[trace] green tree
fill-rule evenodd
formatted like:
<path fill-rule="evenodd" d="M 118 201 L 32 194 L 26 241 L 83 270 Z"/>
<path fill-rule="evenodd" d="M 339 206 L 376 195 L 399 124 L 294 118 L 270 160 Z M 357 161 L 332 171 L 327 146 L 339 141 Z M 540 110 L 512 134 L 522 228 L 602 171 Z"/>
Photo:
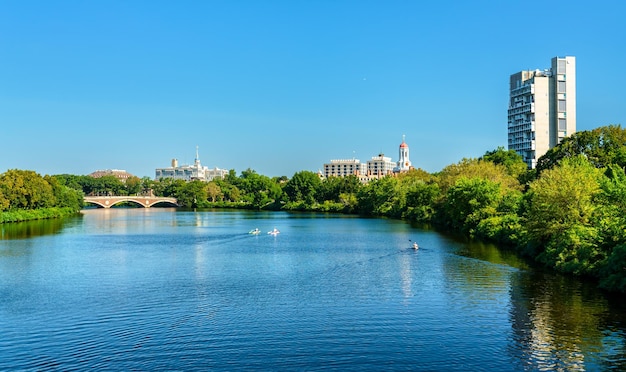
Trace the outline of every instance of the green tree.
<path fill-rule="evenodd" d="M 152 192 L 153 188 L 155 181 L 146 176 L 145 176 L 141 178 L 141 192 L 145 194 L 148 194 L 151 190 Z"/>
<path fill-rule="evenodd" d="M 230 169 L 227 175 L 225 176 L 224 180 L 228 183 L 234 186 L 238 186 L 239 180 L 239 179 L 235 170 L 234 169 Z"/>
<path fill-rule="evenodd" d="M 17 209 L 35 209 L 53 206 L 57 203 L 51 186 L 44 178 L 37 173 L 33 171 L 12 169 L 0 175 L 0 185 L 1 193 L 9 203 L 8 210 Z"/>
<path fill-rule="evenodd" d="M 3 188 L 1 186 L 0 188 L 0 212 L 8 210 L 10 206 L 10 201 L 7 196 L 4 195 L 5 192 Z"/>
<path fill-rule="evenodd" d="M 85 195 L 96 195 L 97 193 L 97 183 L 96 179 L 90 176 L 76 176 L 75 182 L 79 184 L 82 190 Z M 68 180 L 68 184 L 72 185 L 72 181 Z"/>
<path fill-rule="evenodd" d="M 92 192 L 98 195 L 110 195 L 114 196 L 127 195 L 126 187 L 122 181 L 113 175 L 105 175 L 101 177 L 94 178 L 93 185 L 93 190 Z"/>
<path fill-rule="evenodd" d="M 328 177 L 323 179 L 318 187 L 317 186 L 316 198 L 318 202 L 328 201 L 341 202 L 342 198 L 346 198 L 346 194 L 356 195 L 359 190 L 363 185 L 356 175 L 350 175 L 343 177 Z"/>
<path fill-rule="evenodd" d="M 626 293 L 626 242 L 613 247 L 611 254 L 608 258 L 606 264 L 602 269 L 600 273 L 600 287 L 604 288 L 611 291 L 616 291 Z"/>
<path fill-rule="evenodd" d="M 196 208 L 205 206 L 207 201 L 207 194 L 206 183 L 198 180 L 194 180 L 189 182 L 178 184 L 175 191 L 175 196 L 179 204 L 185 207 L 192 208 Z"/>
<path fill-rule="evenodd" d="M 318 204 L 316 208 L 323 211 L 328 211 L 348 213 L 354 213 L 358 207 L 358 201 L 357 194 L 363 185 L 356 175 L 350 175 L 343 177 L 337 177 L 333 176 L 322 179 L 320 184 L 316 187 L 315 198 Z"/>
<path fill-rule="evenodd" d="M 302 201 L 306 207 L 310 208 L 313 207 L 316 202 L 316 193 L 320 188 L 322 183 L 319 177 L 316 173 L 309 171 L 302 171 L 294 174 L 292 178 L 287 181 L 283 189 L 289 201 L 293 202 Z"/>
<path fill-rule="evenodd" d="M 135 195 L 140 194 L 143 188 L 141 179 L 135 176 L 134 176 L 127 178 L 124 184 L 125 186 L 125 191 L 127 195 Z"/>
<path fill-rule="evenodd" d="M 233 185 L 225 191 L 225 197 L 232 202 L 238 203 L 242 200 L 241 192 L 238 187 L 237 187 Z"/>
<path fill-rule="evenodd" d="M 162 178 L 153 183 L 153 191 L 156 196 L 165 197 L 175 197 L 179 189 L 183 188 L 186 182 L 184 180 L 178 179 L 166 178 Z"/>
<path fill-rule="evenodd" d="M 497 209 L 502 197 L 502 189 L 500 184 L 486 179 L 476 177 L 472 178 L 461 177 L 454 185 L 447 190 L 445 197 L 437 214 L 436 221 L 439 226 L 443 226 L 447 229 L 468 234 L 473 234 L 476 228 L 481 221 L 487 218 L 497 215 Z"/>
<path fill-rule="evenodd" d="M 482 160 L 491 162 L 497 165 L 501 165 L 505 167 L 506 173 L 514 177 L 519 180 L 525 175 L 528 170 L 528 166 L 523 160 L 522 156 L 513 150 L 505 150 L 501 146 L 494 150 L 486 152 L 481 159 Z"/>
<path fill-rule="evenodd" d="M 361 213 L 374 215 L 394 217 L 396 218 L 401 217 L 406 207 L 406 192 L 403 192 L 400 182 L 396 177 L 384 177 L 382 178 L 373 180 L 359 190 L 358 196 L 358 207 Z"/>
<path fill-rule="evenodd" d="M 542 156 L 538 160 L 536 168 L 537 175 L 540 175 L 543 171 L 554 168 L 561 160 L 579 155 L 583 155 L 591 164 L 598 168 L 606 167 L 611 164 L 615 164 L 622 168 L 626 168 L 626 130 L 622 129 L 620 125 L 610 125 L 591 130 L 577 132 L 567 137 L 558 145 L 549 150 Z"/>
<path fill-rule="evenodd" d="M 584 156 L 580 155 L 563 159 L 559 165 L 542 173 L 539 178 L 531 183 L 527 196 L 528 202 L 525 227 L 528 233 L 528 246 L 541 262 L 560 271 L 578 274 L 588 274 L 597 270 L 599 265 L 606 257 L 606 253 L 599 249 L 597 242 L 598 231 L 593 222 L 597 207 L 595 201 L 601 190 L 600 185 L 603 176 L 602 171 L 589 162 Z"/>
<path fill-rule="evenodd" d="M 229 180 L 233 179 L 228 177 L 224 179 L 215 179 L 212 181 L 219 189 L 222 195 L 221 200 L 234 203 L 238 203 L 241 199 L 241 193 L 237 186 L 231 184 Z"/>
<path fill-rule="evenodd" d="M 491 161 L 474 159 L 464 159 L 458 163 L 447 166 L 437 175 L 437 181 L 443 194 L 446 194 L 448 188 L 454 185 L 458 179 L 463 178 L 471 179 L 478 178 L 498 183 L 505 189 L 512 189 L 521 190 L 522 186 L 516 176 L 511 175 L 505 165 L 501 164 L 497 164 Z"/>
<path fill-rule="evenodd" d="M 416 222 L 425 223 L 431 222 L 434 215 L 436 202 L 439 198 L 440 194 L 439 186 L 435 183 L 426 183 L 422 181 L 411 185 L 408 190 L 406 196 L 406 201 L 407 209 L 404 216 L 409 219 Z"/>
<path fill-rule="evenodd" d="M 600 242 L 602 248 L 608 255 L 605 265 L 600 270 L 600 286 L 608 290 L 626 293 L 626 248 L 626 175 L 624 169 L 616 165 L 610 165 L 606 170 L 600 186 L 602 191 L 596 201 L 599 214 L 597 225 L 601 235 Z"/>
<path fill-rule="evenodd" d="M 263 175 L 259 175 L 255 170 L 247 169 L 241 173 L 241 175 L 236 182 L 239 189 L 243 194 L 242 199 L 249 203 L 253 208 L 258 209 L 267 208 L 281 200 L 283 192 L 279 184 L 278 184 L 268 177 Z"/>
<path fill-rule="evenodd" d="M 331 201 L 338 201 L 341 193 L 342 184 L 343 180 L 348 177 L 338 177 L 333 176 L 322 179 L 316 193 L 316 198 L 318 202 Z M 286 192 L 288 198 L 290 193 Z"/>
<path fill-rule="evenodd" d="M 517 214 L 509 213 L 505 213 L 484 218 L 477 225 L 475 230 L 474 237 L 513 247 L 518 245 L 523 240 L 524 232 L 521 219 Z"/>
<path fill-rule="evenodd" d="M 82 191 L 74 189 L 60 183 L 58 179 L 54 176 L 50 176 L 46 175 L 44 179 L 52 188 L 53 194 L 56 201 L 56 207 L 68 207 L 75 211 L 79 211 L 83 207 L 84 203 L 84 195 Z"/>
<path fill-rule="evenodd" d="M 223 200 L 224 195 L 223 194 L 221 189 L 215 181 L 212 181 L 207 184 L 207 196 L 210 202 L 215 202 Z"/>
<path fill-rule="evenodd" d="M 83 186 L 83 182 L 82 178 L 86 176 L 71 175 L 69 174 L 62 174 L 60 175 L 55 175 L 54 177 L 60 184 L 71 188 L 77 190 L 84 192 Z"/>

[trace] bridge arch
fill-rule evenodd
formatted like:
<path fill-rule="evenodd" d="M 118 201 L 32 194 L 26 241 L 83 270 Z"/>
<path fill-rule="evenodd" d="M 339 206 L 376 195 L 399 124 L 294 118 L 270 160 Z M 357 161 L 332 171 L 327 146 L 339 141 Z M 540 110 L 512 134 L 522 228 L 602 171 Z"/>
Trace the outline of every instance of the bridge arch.
<path fill-rule="evenodd" d="M 118 204 L 125 202 L 129 202 L 144 208 L 149 208 L 156 205 L 163 205 L 163 204 L 175 207 L 179 206 L 175 198 L 159 197 L 137 196 L 84 196 L 84 202 L 104 208 L 110 208 Z"/>

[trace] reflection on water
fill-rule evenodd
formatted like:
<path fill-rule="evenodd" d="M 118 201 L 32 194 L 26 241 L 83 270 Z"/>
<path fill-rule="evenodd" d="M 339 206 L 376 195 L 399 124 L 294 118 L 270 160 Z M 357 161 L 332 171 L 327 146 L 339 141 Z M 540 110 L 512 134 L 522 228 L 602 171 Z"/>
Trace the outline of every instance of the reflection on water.
<path fill-rule="evenodd" d="M 510 317 L 514 333 L 513 344 L 510 350 L 518 359 L 526 361 L 525 367 L 541 370 L 586 370 L 590 366 L 603 369 L 626 370 L 626 302 L 622 296 L 604 293 L 598 290 L 595 283 L 582 281 L 544 270 L 535 264 L 522 259 L 509 250 L 499 249 L 495 245 L 476 242 L 457 244 L 456 253 L 485 263 L 498 264 L 480 271 L 488 278 L 473 276 L 464 278 L 484 288 L 503 288 L 496 283 L 502 283 L 503 275 L 512 268 L 521 269 L 506 279 L 512 303 Z M 465 265 L 458 265 L 450 270 L 457 271 Z M 467 274 L 476 270 L 461 270 Z"/>
<path fill-rule="evenodd" d="M 76 369 L 167 370 L 211 369 L 234 370 L 264 369 L 319 370 L 444 370 L 448 371 L 593 370 L 626 369 L 626 308 L 619 296 L 611 297 L 577 280 L 545 272 L 492 245 L 461 242 L 397 221 L 325 214 L 131 209 L 84 211 L 84 218 L 36 222 L 18 232 L 4 233 L 0 246 L 0 352 L 0 370 Z M 277 236 L 247 234 L 256 226 L 264 232 L 276 227 L 282 232 Z M 411 250 L 409 239 L 420 242 L 420 251 Z"/>
<path fill-rule="evenodd" d="M 71 222 L 75 223 L 78 217 L 73 217 L 49 219 L 21 222 L 0 224 L 0 240 L 22 239 L 31 238 L 39 236 L 55 234 L 61 231 L 66 223 Z"/>
<path fill-rule="evenodd" d="M 621 370 L 625 367 L 626 353 L 624 326 L 626 322 L 626 306 L 620 296 L 607 296 L 597 290 L 593 283 L 585 283 L 562 276 L 537 269 L 522 276 L 514 277 L 511 294 L 517 311 L 513 316 L 512 322 L 516 335 L 516 341 L 525 348 L 523 352 L 527 358 L 535 360 L 537 366 L 544 370 L 585 370 L 588 364 Z"/>

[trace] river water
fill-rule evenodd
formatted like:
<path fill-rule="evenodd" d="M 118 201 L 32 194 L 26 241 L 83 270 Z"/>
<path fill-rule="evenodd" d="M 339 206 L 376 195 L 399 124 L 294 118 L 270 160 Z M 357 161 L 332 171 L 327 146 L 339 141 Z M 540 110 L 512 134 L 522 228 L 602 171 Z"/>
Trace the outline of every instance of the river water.
<path fill-rule="evenodd" d="M 606 296 L 590 284 L 533 269 L 513 255 L 502 252 L 490 245 L 461 243 L 432 231 L 419 229 L 401 221 L 337 215 L 222 211 L 182 211 L 164 208 L 136 209 L 85 209 L 80 217 L 0 226 L 0 370 L 295 370 L 422 370 L 427 371 L 626 370 L 626 307 L 621 296 Z M 248 230 L 259 227 L 261 235 L 249 235 Z M 275 227 L 281 231 L 276 237 L 266 233 Z M 411 249 L 411 241 L 419 242 L 420 250 Z"/>

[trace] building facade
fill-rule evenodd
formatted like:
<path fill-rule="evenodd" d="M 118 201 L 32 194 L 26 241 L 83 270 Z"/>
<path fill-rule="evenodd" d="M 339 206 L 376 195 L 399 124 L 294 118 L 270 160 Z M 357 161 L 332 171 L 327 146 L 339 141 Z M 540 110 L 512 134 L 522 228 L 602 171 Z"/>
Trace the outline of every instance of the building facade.
<path fill-rule="evenodd" d="M 551 58 L 551 69 L 518 72 L 510 76 L 510 95 L 508 113 L 508 149 L 513 150 L 521 155 L 529 168 L 535 168 L 538 159 L 550 149 L 560 143 L 563 139 L 576 131 L 576 61 L 574 56 Z"/>
<path fill-rule="evenodd" d="M 187 181 L 199 180 L 207 182 L 217 178 L 223 179 L 229 172 L 227 170 L 218 168 L 210 169 L 206 166 L 202 166 L 200 162 L 197 147 L 196 149 L 196 157 L 193 165 L 179 165 L 177 159 L 172 159 L 171 163 L 171 167 L 161 168 L 157 168 L 155 171 L 155 179 L 157 180 L 165 178 L 179 179 Z"/>
<path fill-rule="evenodd" d="M 339 177 L 343 177 L 351 175 L 356 175 L 357 177 L 366 174 L 366 164 L 361 163 L 359 159 L 336 159 L 329 162 L 331 163 L 325 163 L 324 166 L 323 176 L 327 178 L 332 176 Z"/>
<path fill-rule="evenodd" d="M 393 170 L 396 165 L 391 159 L 390 157 L 385 157 L 382 153 L 377 156 L 372 157 L 371 159 L 367 161 L 367 175 L 371 178 L 379 178 L 384 176 L 393 174 Z"/>

